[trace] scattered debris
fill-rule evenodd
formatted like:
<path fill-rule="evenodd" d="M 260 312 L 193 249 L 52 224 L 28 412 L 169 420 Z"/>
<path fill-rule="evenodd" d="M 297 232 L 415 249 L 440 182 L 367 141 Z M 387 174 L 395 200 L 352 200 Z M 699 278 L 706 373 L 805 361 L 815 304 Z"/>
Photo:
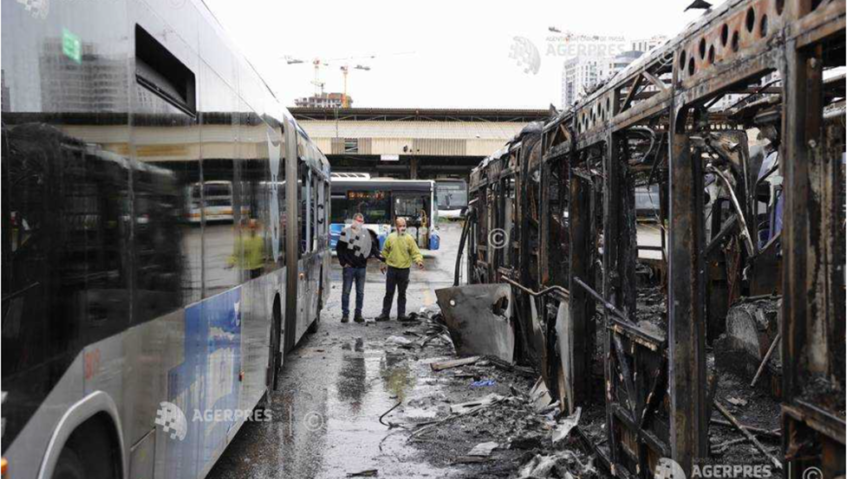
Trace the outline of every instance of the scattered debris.
<path fill-rule="evenodd" d="M 755 387 L 760 377 L 771 357 L 773 352 L 778 344 L 781 338 L 781 332 L 775 336 L 775 337 L 764 357 L 761 362 L 757 371 L 750 384 L 750 387 Z"/>
<path fill-rule="evenodd" d="M 564 450 L 548 456 L 537 455 L 519 470 L 519 479 L 543 479 L 552 477 L 561 478 L 587 477 L 596 473 L 591 460 L 587 462 L 582 462 L 577 454 L 570 450 Z"/>
<path fill-rule="evenodd" d="M 456 414 L 461 415 L 483 406 L 488 406 L 494 402 L 503 400 L 504 397 L 494 393 L 491 393 L 478 400 L 452 405 L 450 410 L 452 414 Z"/>
<path fill-rule="evenodd" d="M 552 432 L 552 440 L 553 444 L 556 444 L 568 437 L 573 428 L 577 426 L 581 415 L 581 407 L 577 407 L 574 413 L 558 423 L 556 427 Z"/>
<path fill-rule="evenodd" d="M 510 444 L 510 449 L 527 450 L 531 450 L 536 449 L 542 446 L 542 435 L 536 434 L 528 434 L 521 437 L 513 439 Z"/>
<path fill-rule="evenodd" d="M 780 469 L 782 468 L 782 463 L 771 454 L 767 450 L 757 439 L 752 433 L 739 424 L 735 417 L 721 404 L 715 400 L 714 403 L 715 408 L 732 424 L 748 438 L 760 452 L 770 459 L 774 466 Z"/>
<path fill-rule="evenodd" d="M 383 418 L 389 414 L 391 412 L 400 406 L 403 403 L 399 400 L 395 405 L 388 410 L 379 417 L 379 423 L 391 429 L 395 427 L 399 427 L 399 425 L 391 422 L 384 423 Z"/>
<path fill-rule="evenodd" d="M 377 477 L 378 475 L 378 470 L 376 469 L 370 469 L 368 470 L 360 471 L 358 472 L 348 473 L 347 472 L 346 477 Z"/>
<path fill-rule="evenodd" d="M 454 464 L 474 464 L 487 462 L 490 460 L 486 457 L 478 456 L 460 456 L 453 461 Z"/>
<path fill-rule="evenodd" d="M 405 346 L 409 345 L 413 342 L 409 340 L 408 339 L 401 336 L 391 336 L 386 339 L 386 342 L 396 344 L 403 346 Z"/>
<path fill-rule="evenodd" d="M 711 454 L 723 454 L 727 450 L 729 446 L 735 445 L 749 441 L 748 437 L 743 437 L 727 441 L 711 448 Z"/>
<path fill-rule="evenodd" d="M 747 405 L 748 401 L 744 399 L 733 397 L 729 397 L 725 399 L 727 400 L 726 401 L 733 405 L 742 407 Z"/>
<path fill-rule="evenodd" d="M 472 382 L 470 386 L 471 388 L 475 388 L 486 387 L 494 386 L 496 383 L 494 380 L 490 379 L 483 379 L 481 380 Z"/>
<path fill-rule="evenodd" d="M 756 435 L 767 437 L 781 438 L 779 432 L 767 430 L 762 428 L 752 426 L 740 425 L 740 427 L 749 431 Z M 737 428 L 737 426 L 728 422 L 716 419 L 711 419 L 710 424 L 715 425 L 719 425 L 728 427 L 733 428 Z"/>
<path fill-rule="evenodd" d="M 474 401 L 451 406 L 450 410 L 451 415 L 436 421 L 430 421 L 426 423 L 419 423 L 423 426 L 416 430 L 407 440 L 412 440 L 439 425 L 467 415 L 473 415 L 489 407 L 494 404 L 504 401 L 506 398 L 495 393 L 491 393 L 478 401 Z"/>
<path fill-rule="evenodd" d="M 486 360 L 495 367 L 504 371 L 515 372 L 527 377 L 534 377 L 537 375 L 533 368 L 525 366 L 520 366 L 500 359 L 494 356 L 486 356 Z"/>
<path fill-rule="evenodd" d="M 434 371 L 441 371 L 443 370 L 475 363 L 482 357 L 478 356 L 472 356 L 465 358 L 452 360 L 435 363 L 431 363 L 431 369 Z"/>
<path fill-rule="evenodd" d="M 480 443 L 474 447 L 469 451 L 468 456 L 481 456 L 486 457 L 491 455 L 492 451 L 498 447 L 499 443 L 491 441 L 491 442 Z"/>
<path fill-rule="evenodd" d="M 553 402 L 550 394 L 544 382 L 542 377 L 540 377 L 531 390 L 529 401 L 533 404 L 537 412 L 541 412 L 547 409 L 551 404 Z"/>

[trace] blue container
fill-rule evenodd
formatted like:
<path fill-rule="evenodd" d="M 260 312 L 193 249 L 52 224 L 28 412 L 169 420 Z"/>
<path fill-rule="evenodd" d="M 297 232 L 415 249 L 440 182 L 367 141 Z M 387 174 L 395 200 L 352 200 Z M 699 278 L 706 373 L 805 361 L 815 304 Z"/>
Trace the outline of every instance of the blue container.
<path fill-rule="evenodd" d="M 440 242 L 440 238 L 439 234 L 435 232 L 431 232 L 429 236 L 429 249 L 433 251 L 439 250 Z"/>
<path fill-rule="evenodd" d="M 345 227 L 345 224 L 330 224 L 329 232 L 330 234 L 330 248 L 335 251 L 340 236 Z"/>

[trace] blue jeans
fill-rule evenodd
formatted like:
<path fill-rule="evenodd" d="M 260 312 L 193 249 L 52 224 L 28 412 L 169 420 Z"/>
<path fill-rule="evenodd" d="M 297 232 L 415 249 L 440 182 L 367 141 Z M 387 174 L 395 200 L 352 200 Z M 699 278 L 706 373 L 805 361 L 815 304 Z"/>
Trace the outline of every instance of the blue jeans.
<path fill-rule="evenodd" d="M 366 268 L 344 267 L 343 272 L 342 310 L 344 316 L 349 316 L 349 302 L 352 285 L 356 280 L 356 299 L 355 316 L 361 316 L 363 307 L 365 286 Z"/>

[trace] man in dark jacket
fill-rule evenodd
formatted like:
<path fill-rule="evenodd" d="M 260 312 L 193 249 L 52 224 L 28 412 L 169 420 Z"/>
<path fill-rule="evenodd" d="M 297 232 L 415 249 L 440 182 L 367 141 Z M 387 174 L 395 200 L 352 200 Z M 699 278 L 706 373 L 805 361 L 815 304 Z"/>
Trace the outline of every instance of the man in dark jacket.
<path fill-rule="evenodd" d="M 363 305 L 367 262 L 370 257 L 379 255 L 377 238 L 373 237 L 373 233 L 364 227 L 364 218 L 362 214 L 356 213 L 351 224 L 344 229 L 340 236 L 336 249 L 338 259 L 343 270 L 342 311 L 342 322 L 346 324 L 349 320 L 349 302 L 352 284 L 356 282 L 356 301 L 354 321 L 360 323 L 364 322 L 362 311 Z"/>

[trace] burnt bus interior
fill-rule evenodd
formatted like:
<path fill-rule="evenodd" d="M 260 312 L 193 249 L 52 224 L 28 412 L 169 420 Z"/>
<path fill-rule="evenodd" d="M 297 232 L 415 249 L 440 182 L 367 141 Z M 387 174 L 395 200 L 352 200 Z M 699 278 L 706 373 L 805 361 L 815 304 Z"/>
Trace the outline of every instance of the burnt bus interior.
<path fill-rule="evenodd" d="M 580 436 L 605 470 L 616 476 L 649 478 L 671 458 L 690 476 L 693 465 L 769 463 L 775 477 L 801 477 L 808 468 L 817 467 L 827 478 L 845 475 L 845 156 L 845 2 L 754 0 L 725 3 L 545 124 L 532 124 L 470 173 L 470 205 L 461 246 L 469 284 L 506 282 L 513 287 L 515 359 L 535 366 L 565 413 L 583 407 Z M 719 442 L 734 431 L 734 420 L 759 431 L 760 441 L 733 448 Z M 730 405 L 743 390 L 750 398 L 748 406 Z"/>

